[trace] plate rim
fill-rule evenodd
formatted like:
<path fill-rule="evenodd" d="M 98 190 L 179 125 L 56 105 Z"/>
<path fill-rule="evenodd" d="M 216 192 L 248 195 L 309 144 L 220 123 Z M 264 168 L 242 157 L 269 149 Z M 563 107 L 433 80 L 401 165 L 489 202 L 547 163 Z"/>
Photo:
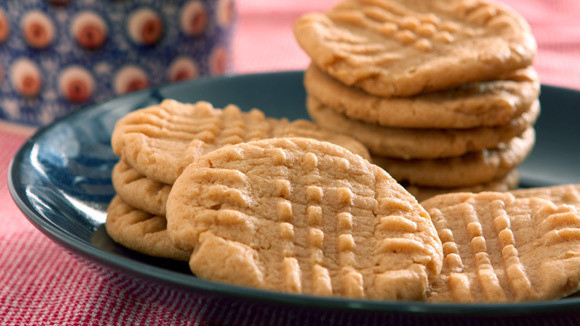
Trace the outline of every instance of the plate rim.
<path fill-rule="evenodd" d="M 50 223 L 36 210 L 25 193 L 23 185 L 17 182 L 21 167 L 27 154 L 31 152 L 32 148 L 42 137 L 53 129 L 93 110 L 107 112 L 114 110 L 114 103 L 142 97 L 147 100 L 156 92 L 184 87 L 195 87 L 196 84 L 213 83 L 227 80 L 253 78 L 279 78 L 283 76 L 298 77 L 303 74 L 302 70 L 231 75 L 227 76 L 209 77 L 175 83 L 131 93 L 88 106 L 64 116 L 47 125 L 40 128 L 24 142 L 10 161 L 7 175 L 8 188 L 13 200 L 26 218 L 39 230 L 50 239 L 66 249 L 80 255 L 84 258 L 123 272 L 129 273 L 131 278 L 135 275 L 188 291 L 209 293 L 228 297 L 267 303 L 334 310 L 339 309 L 353 311 L 388 312 L 436 315 L 441 314 L 463 316 L 490 315 L 515 315 L 561 311 L 580 307 L 580 298 L 570 298 L 559 300 L 549 300 L 518 303 L 476 303 L 472 304 L 452 303 L 433 303 L 409 301 L 388 301 L 326 297 L 262 290 L 205 280 L 192 276 L 165 269 L 104 251 L 77 238 Z M 569 88 L 542 84 L 542 89 L 546 91 L 564 90 L 573 92 L 580 95 L 580 91 Z"/>

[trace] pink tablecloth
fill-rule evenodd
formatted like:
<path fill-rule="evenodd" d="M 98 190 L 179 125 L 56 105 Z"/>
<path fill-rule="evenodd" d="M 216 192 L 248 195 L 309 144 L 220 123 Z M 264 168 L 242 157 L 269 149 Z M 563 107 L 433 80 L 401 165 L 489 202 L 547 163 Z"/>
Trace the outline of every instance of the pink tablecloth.
<path fill-rule="evenodd" d="M 215 298 L 170 296 L 166 290 L 149 288 L 138 283 L 131 283 L 113 273 L 98 273 L 78 261 L 63 249 L 45 237 L 27 221 L 10 198 L 6 183 L 8 163 L 26 137 L 0 126 L 0 325 L 87 325 L 138 324 L 251 324 L 276 323 L 282 324 L 325 323 L 338 324 L 365 321 L 376 324 L 383 316 L 353 316 L 340 314 L 308 312 L 297 310 L 255 306 L 244 303 L 224 301 Z M 244 0 L 238 2 L 239 13 L 238 30 L 234 45 L 235 72 L 242 73 L 277 70 L 302 69 L 307 65 L 308 59 L 295 43 L 291 31 L 292 21 L 303 12 L 328 8 L 334 1 L 288 0 L 282 1 Z M 539 52 L 535 65 L 544 83 L 573 88 L 580 88 L 580 0 L 504 0 L 526 17 L 532 26 L 539 45 Z M 543 318 L 509 318 L 504 320 L 505 324 L 554 323 L 580 324 L 580 313 Z M 397 316 L 386 320 L 395 323 L 427 322 L 427 320 Z M 487 320 L 462 320 L 471 324 L 480 324 Z M 447 323 L 459 320 L 448 319 L 438 321 Z"/>

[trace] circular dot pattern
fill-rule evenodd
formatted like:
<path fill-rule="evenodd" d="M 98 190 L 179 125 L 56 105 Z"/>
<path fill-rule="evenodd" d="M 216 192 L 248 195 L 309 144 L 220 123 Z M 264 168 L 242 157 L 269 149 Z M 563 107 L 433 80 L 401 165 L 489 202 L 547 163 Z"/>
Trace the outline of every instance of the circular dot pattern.
<path fill-rule="evenodd" d="M 30 0 L 26 1 L 10 1 L 0 3 L 0 93 L 0 119 L 20 124 L 36 126 L 47 124 L 57 118 L 82 107 L 119 95 L 158 85 L 206 76 L 226 74 L 231 70 L 230 44 L 235 18 L 234 1 L 190 0 L 163 1 L 159 0 L 146 1 L 90 0 L 60 1 Z"/>

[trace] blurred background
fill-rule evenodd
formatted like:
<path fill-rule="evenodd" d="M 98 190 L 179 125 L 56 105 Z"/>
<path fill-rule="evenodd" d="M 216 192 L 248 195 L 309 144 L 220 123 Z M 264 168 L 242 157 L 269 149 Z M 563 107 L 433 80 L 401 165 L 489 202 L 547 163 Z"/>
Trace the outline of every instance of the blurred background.
<path fill-rule="evenodd" d="M 312 11 L 323 11 L 333 6 L 337 0 L 284 0 L 280 1 L 258 0 L 143 0 L 139 1 L 51 0 L 0 1 L 0 128 L 30 134 L 36 126 L 47 124 L 57 118 L 82 107 L 133 91 L 177 81 L 217 75 L 304 69 L 310 60 L 298 46 L 292 33 L 293 22 L 302 14 Z M 580 0 L 498 0 L 512 7 L 531 24 L 539 48 L 535 66 L 543 83 L 572 88 L 580 88 L 580 20 Z"/>
<path fill-rule="evenodd" d="M 231 41 L 236 19 L 234 0 L 149 0 L 145 1 L 111 0 L 102 1 L 88 0 L 21 0 L 23 1 L 0 1 L 0 119 L 25 126 L 35 126 L 48 124 L 56 118 L 83 107 L 123 94 L 172 82 L 232 73 Z"/>

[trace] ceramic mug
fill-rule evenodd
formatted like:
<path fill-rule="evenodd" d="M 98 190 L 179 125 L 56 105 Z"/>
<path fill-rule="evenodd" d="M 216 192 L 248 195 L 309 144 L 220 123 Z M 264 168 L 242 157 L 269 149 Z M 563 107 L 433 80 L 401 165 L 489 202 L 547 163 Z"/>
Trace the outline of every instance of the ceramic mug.
<path fill-rule="evenodd" d="M 231 41 L 235 17 L 234 0 L 149 0 L 145 1 L 115 0 L 8 0 L 0 2 L 0 119 L 10 123 L 34 128 L 51 122 L 55 119 L 80 108 L 115 96 L 158 85 L 205 76 L 227 74 L 231 69 Z"/>

